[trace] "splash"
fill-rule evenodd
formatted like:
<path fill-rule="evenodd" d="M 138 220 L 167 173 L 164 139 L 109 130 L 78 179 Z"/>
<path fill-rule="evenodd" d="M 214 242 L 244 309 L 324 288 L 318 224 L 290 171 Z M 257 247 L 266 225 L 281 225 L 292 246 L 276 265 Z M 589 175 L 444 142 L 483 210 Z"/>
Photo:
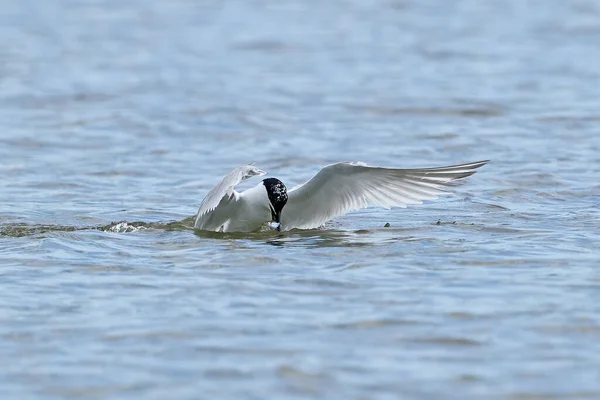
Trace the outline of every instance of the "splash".
<path fill-rule="evenodd" d="M 124 221 L 122 222 L 115 223 L 106 226 L 99 230 L 106 232 L 121 233 L 125 233 L 136 232 L 147 228 L 146 224 L 140 223 L 135 224 L 133 223 L 128 223 Z"/>

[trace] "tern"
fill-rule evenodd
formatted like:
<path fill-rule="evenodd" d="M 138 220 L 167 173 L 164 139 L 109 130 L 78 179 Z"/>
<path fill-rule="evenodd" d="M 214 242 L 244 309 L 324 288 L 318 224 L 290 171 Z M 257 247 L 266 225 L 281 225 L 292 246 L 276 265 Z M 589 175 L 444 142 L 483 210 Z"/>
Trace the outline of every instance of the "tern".
<path fill-rule="evenodd" d="M 361 162 L 341 162 L 325 166 L 316 175 L 306 182 L 288 191 L 283 182 L 275 178 L 266 178 L 256 186 L 240 193 L 235 190 L 236 186 L 247 179 L 256 176 L 264 176 L 266 172 L 252 165 L 244 165 L 233 170 L 211 189 L 201 203 L 195 221 L 194 228 L 199 230 L 223 232 L 253 232 L 265 227 L 286 231 L 293 229 L 310 229 L 317 228 L 329 221 L 350 211 L 362 209 L 371 206 L 377 206 L 389 209 L 393 207 L 405 208 L 407 205 L 420 204 L 425 200 L 437 199 L 438 195 L 449 194 L 443 187 L 450 185 L 455 181 L 474 174 L 476 169 L 486 164 L 488 160 L 436 168 L 406 169 L 386 168 L 369 166 Z"/>

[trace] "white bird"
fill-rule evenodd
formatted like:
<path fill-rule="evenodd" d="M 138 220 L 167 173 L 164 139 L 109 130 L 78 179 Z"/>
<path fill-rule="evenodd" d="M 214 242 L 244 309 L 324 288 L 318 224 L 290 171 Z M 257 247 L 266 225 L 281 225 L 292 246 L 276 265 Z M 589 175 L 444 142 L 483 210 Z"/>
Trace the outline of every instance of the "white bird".
<path fill-rule="evenodd" d="M 477 169 L 489 161 L 479 161 L 471 163 L 444 167 L 417 169 L 401 169 L 374 167 L 358 162 L 344 162 L 332 164 L 324 167 L 310 180 L 294 188 L 288 192 L 285 185 L 277 178 L 267 178 L 256 186 L 241 193 L 234 190 L 235 186 L 250 177 L 266 175 L 265 172 L 251 165 L 245 165 L 235 169 L 223 178 L 220 183 L 210 190 L 200 205 L 194 224 L 195 229 L 222 232 L 245 232 L 256 231 L 268 224 L 278 230 L 305 229 L 317 228 L 329 221 L 352 211 L 372 206 L 405 208 L 408 204 L 422 204 L 423 200 L 432 200 L 443 194 L 450 194 L 441 188 L 449 185 L 454 181 L 467 177 L 475 173 Z"/>

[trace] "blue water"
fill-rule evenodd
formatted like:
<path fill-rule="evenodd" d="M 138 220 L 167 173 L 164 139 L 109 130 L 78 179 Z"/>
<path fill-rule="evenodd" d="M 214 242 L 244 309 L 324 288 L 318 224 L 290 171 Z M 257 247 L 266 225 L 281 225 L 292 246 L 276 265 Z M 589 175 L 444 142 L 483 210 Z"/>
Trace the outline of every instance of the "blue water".
<path fill-rule="evenodd" d="M 0 365 L 0 395 L 8 399 L 303 399 L 448 399 L 600 399 L 600 97 L 600 4 L 594 0 L 403 1 L 166 1 L 9 1 L 0 2 Z M 406 209 L 356 211 L 317 230 L 276 233 L 215 235 L 192 231 L 190 221 L 206 192 L 233 167 L 252 161 L 291 187 L 311 177 L 323 164 L 350 159 L 391 167 L 432 167 L 482 159 L 493 161 L 453 190 L 456 195 Z"/>

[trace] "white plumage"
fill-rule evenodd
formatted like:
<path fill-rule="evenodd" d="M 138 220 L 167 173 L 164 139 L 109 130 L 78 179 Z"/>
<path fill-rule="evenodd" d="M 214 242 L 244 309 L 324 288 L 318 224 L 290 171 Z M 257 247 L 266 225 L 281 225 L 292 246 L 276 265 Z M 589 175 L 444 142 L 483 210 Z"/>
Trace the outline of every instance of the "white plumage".
<path fill-rule="evenodd" d="M 270 215 L 267 192 L 262 184 L 240 193 L 233 188 L 250 177 L 266 175 L 265 172 L 251 165 L 246 165 L 235 169 L 223 178 L 220 183 L 211 189 L 202 202 L 197 214 L 194 227 L 201 230 L 229 232 L 244 232 L 257 230 L 270 219 Z"/>
<path fill-rule="evenodd" d="M 373 206 L 388 208 L 395 207 L 405 207 L 410 204 L 421 204 L 423 200 L 434 200 L 438 195 L 450 193 L 442 189 L 456 180 L 473 175 L 476 169 L 486 164 L 487 160 L 472 163 L 436 168 L 414 169 L 400 169 L 373 167 L 362 163 L 337 163 L 326 166 L 307 182 L 287 192 L 286 201 L 276 201 L 271 190 L 265 180 L 255 187 L 241 193 L 235 192 L 234 187 L 249 177 L 264 175 L 265 172 L 251 165 L 247 165 L 234 169 L 216 186 L 210 190 L 200 207 L 195 222 L 195 229 L 229 232 L 245 232 L 258 230 L 267 223 L 280 216 L 280 230 L 318 228 L 327 222 L 351 211 Z M 285 196 L 285 186 L 281 184 L 276 190 L 281 190 L 281 185 Z"/>

